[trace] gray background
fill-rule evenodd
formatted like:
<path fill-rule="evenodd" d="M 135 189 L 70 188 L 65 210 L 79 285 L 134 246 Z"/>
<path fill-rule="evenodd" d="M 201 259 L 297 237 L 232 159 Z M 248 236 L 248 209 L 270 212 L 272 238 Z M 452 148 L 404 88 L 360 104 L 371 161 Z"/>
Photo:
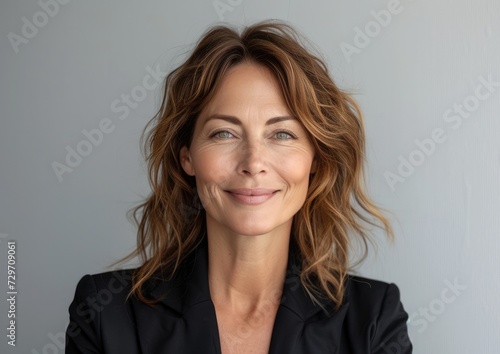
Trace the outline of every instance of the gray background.
<path fill-rule="evenodd" d="M 225 12 L 218 13 L 213 1 L 61 1 L 57 9 L 53 0 L 2 2 L 0 6 L 0 96 L 1 118 L 0 141 L 0 298 L 7 298 L 7 240 L 17 241 L 17 347 L 11 348 L 4 333 L 0 342 L 1 353 L 63 353 L 61 339 L 68 321 L 67 309 L 78 281 L 83 274 L 105 271 L 108 265 L 135 247 L 135 230 L 125 218 L 125 212 L 148 193 L 146 170 L 139 149 L 140 132 L 160 104 L 160 89 L 148 90 L 142 86 L 149 67 L 167 73 L 208 26 L 222 21 L 243 25 L 268 18 L 289 20 L 319 47 L 338 85 L 354 92 L 365 114 L 368 143 L 368 182 L 370 193 L 380 204 L 392 211 L 397 240 L 393 247 L 385 242 L 379 232 L 379 249 L 358 270 L 363 275 L 397 283 L 406 309 L 411 315 L 410 332 L 416 353 L 498 353 L 500 342 L 500 256 L 500 139 L 500 84 L 476 89 L 482 79 L 500 82 L 500 4 L 497 0 L 415 1 L 342 0 L 290 1 L 223 0 Z M 72 171 L 57 177 L 52 165 L 56 162 L 66 165 L 67 146 L 88 153 Z M 111 123 L 114 130 L 103 135 L 102 141 L 89 152 L 83 131 L 99 128 L 100 121 Z M 425 155 L 414 140 L 427 141 L 436 129 L 443 137 Z M 7 300 L 0 301 L 0 327 L 7 326 Z M 380 26 L 373 14 L 393 9 L 390 19 Z M 398 172 L 403 160 L 414 162 L 413 170 Z M 134 94 L 127 113 L 121 97 Z M 399 176 L 399 181 L 391 186 L 386 177 L 389 172 Z M 346 54 L 345 47 L 357 45 L 355 54 Z M 370 35 L 360 44 L 361 32 Z M 462 106 L 462 113 L 451 113 Z"/>

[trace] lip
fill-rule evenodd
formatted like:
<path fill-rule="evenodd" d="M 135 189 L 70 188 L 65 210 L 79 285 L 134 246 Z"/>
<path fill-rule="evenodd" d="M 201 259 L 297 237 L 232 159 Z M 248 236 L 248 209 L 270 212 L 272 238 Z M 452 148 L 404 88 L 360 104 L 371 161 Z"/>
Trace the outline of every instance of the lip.
<path fill-rule="evenodd" d="M 258 188 L 239 188 L 237 189 L 226 190 L 226 192 L 232 196 L 236 200 L 244 204 L 253 205 L 258 205 L 263 203 L 270 199 L 279 191 L 274 189 Z"/>

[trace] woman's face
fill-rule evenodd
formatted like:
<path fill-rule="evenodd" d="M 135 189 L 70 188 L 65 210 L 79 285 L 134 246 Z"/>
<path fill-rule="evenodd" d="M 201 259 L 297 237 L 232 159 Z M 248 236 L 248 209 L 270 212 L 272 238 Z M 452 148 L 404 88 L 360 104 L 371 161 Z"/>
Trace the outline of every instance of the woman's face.
<path fill-rule="evenodd" d="M 289 232 L 293 217 L 303 204 L 307 194 L 309 179 L 313 166 L 314 151 L 303 127 L 291 114 L 287 107 L 277 82 L 268 69 L 253 63 L 241 63 L 231 68 L 226 74 L 213 98 L 201 112 L 196 123 L 190 148 L 182 147 L 180 154 L 182 167 L 188 175 L 195 176 L 198 195 L 206 213 L 208 227 L 223 232 L 230 232 L 242 235 L 259 235 L 281 231 Z"/>

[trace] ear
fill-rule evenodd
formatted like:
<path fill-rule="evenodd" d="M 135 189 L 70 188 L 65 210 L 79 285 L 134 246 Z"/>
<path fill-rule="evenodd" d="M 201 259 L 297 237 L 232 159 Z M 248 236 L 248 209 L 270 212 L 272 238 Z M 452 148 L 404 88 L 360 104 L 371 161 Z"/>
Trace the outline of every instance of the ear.
<path fill-rule="evenodd" d="M 186 174 L 190 175 L 191 176 L 195 176 L 195 172 L 193 166 L 189 150 L 186 146 L 183 146 L 180 151 L 179 158 L 180 156 L 180 162 L 182 167 Z"/>

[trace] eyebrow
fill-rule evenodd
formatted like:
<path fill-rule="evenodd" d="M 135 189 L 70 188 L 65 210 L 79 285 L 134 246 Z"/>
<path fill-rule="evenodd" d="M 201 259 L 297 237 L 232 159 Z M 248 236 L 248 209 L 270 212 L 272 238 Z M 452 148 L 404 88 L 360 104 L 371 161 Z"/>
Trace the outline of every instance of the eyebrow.
<path fill-rule="evenodd" d="M 235 116 L 218 114 L 214 114 L 212 115 L 211 115 L 205 119 L 204 125 L 209 121 L 213 119 L 220 119 L 236 125 L 242 125 L 241 121 L 236 117 Z M 265 124 L 266 126 L 278 123 L 283 121 L 290 120 L 296 120 L 296 118 L 291 116 L 279 116 L 268 119 Z"/>

